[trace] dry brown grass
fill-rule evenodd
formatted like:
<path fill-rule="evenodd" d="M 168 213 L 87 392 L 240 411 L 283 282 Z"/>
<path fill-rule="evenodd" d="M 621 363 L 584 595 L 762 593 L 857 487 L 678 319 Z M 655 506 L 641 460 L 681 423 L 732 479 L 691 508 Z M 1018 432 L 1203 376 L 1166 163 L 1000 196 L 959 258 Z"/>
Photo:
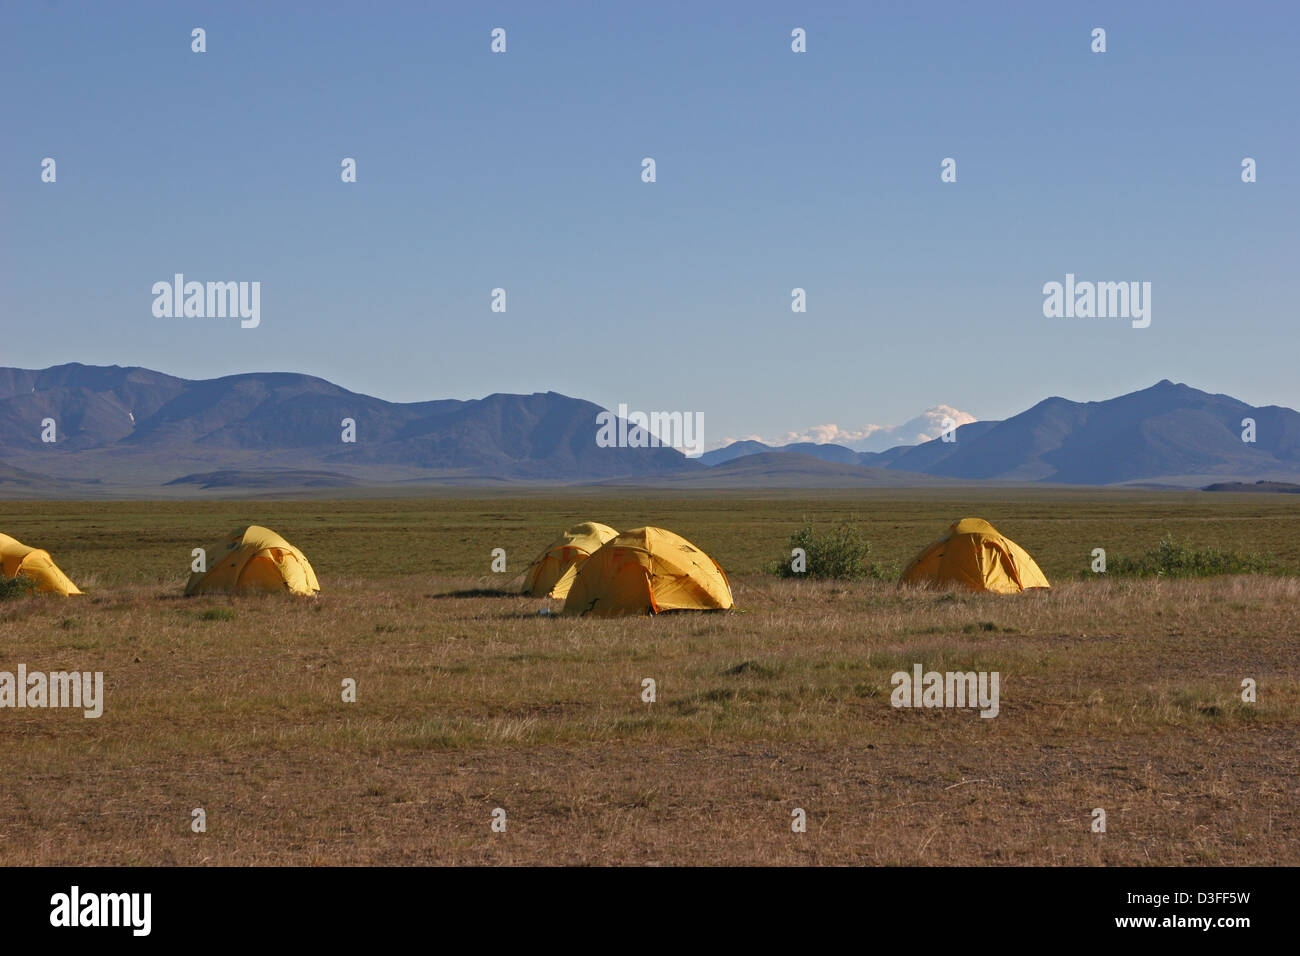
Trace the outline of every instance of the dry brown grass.
<path fill-rule="evenodd" d="M 99 721 L 60 711 L 0 711 L 0 864 L 793 863 L 1297 864 L 1300 860 L 1299 580 L 1257 577 L 1171 582 L 1064 582 L 1048 593 L 999 598 L 739 576 L 734 582 L 741 613 L 601 621 L 538 616 L 542 602 L 512 597 L 445 597 L 447 592 L 500 586 L 497 579 L 419 576 L 385 581 L 327 576 L 320 599 L 178 598 L 170 587 L 124 584 L 77 601 L 29 600 L 0 604 L 1 668 L 104 670 L 108 702 Z M 915 663 L 937 670 L 998 670 L 1002 677 L 1000 717 L 987 721 L 968 711 L 900 711 L 889 706 L 890 675 Z M 342 703 L 339 684 L 348 676 L 358 681 L 358 703 Z M 1243 677 L 1259 681 L 1259 703 L 1240 702 Z M 1090 832 L 1092 808 L 1108 810 L 1108 833 Z M 207 809 L 208 833 L 190 832 L 193 807 Z M 794 807 L 808 811 L 808 833 L 789 831 Z M 656 704 L 639 700 L 645 676 L 659 684 Z M 490 832 L 490 813 L 507 809 L 507 833 Z"/>

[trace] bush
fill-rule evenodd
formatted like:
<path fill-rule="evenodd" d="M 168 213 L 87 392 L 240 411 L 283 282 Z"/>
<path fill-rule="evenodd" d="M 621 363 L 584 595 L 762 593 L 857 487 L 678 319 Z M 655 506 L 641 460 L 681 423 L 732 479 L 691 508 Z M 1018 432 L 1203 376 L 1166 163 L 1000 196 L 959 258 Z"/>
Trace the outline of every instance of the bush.
<path fill-rule="evenodd" d="M 11 578 L 0 575 L 0 601 L 13 599 L 36 594 L 36 582 L 31 578 L 21 575 Z"/>
<path fill-rule="evenodd" d="M 898 575 L 895 567 L 869 562 L 870 544 L 853 524 L 844 523 L 824 534 L 818 534 L 809 523 L 790 537 L 786 555 L 768 570 L 784 578 L 810 578 L 844 580 L 870 579 L 875 580 L 888 580 Z M 796 548 L 802 548 L 806 555 L 806 572 L 793 571 L 790 554 Z"/>
<path fill-rule="evenodd" d="M 1150 549 L 1137 558 L 1120 557 L 1108 563 L 1106 574 L 1116 577 L 1168 577 L 1179 578 L 1237 574 L 1267 573 L 1270 569 L 1270 563 L 1264 556 L 1209 548 L 1197 549 L 1175 544 L 1171 536 L 1166 536 L 1155 549 Z"/>

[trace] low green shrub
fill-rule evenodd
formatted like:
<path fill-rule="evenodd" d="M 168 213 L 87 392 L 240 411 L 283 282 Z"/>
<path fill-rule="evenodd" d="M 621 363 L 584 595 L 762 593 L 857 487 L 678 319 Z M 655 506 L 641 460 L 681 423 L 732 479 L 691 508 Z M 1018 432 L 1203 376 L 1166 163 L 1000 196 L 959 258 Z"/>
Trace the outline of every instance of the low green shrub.
<path fill-rule="evenodd" d="M 786 578 L 807 578 L 845 580 L 890 580 L 897 577 L 898 569 L 894 566 L 869 561 L 871 547 L 862 532 L 852 523 L 843 523 L 824 533 L 818 533 L 810 522 L 790 537 L 786 555 L 768 569 L 770 573 Z M 806 570 L 797 572 L 791 554 L 795 548 L 803 550 L 806 556 Z"/>
<path fill-rule="evenodd" d="M 32 595 L 36 593 L 36 582 L 32 579 L 23 575 L 10 578 L 0 575 L 0 601 L 14 599 Z"/>
<path fill-rule="evenodd" d="M 1266 573 L 1271 570 L 1270 562 L 1262 554 L 1222 550 L 1214 548 L 1193 548 L 1175 543 L 1171 536 L 1165 536 L 1157 547 L 1148 550 L 1136 558 L 1120 557 L 1108 562 L 1106 574 L 1113 577 L 1162 577 L 1183 578 L 1221 575 Z"/>

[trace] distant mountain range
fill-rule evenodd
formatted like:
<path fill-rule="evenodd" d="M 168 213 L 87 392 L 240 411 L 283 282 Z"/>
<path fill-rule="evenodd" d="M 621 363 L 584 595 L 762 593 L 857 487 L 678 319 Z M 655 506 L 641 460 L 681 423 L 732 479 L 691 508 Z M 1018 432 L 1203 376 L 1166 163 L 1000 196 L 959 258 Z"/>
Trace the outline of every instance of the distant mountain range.
<path fill-rule="evenodd" d="M 840 445 L 803 443 L 772 448 L 759 442 L 739 442 L 690 460 L 672 448 L 606 448 L 596 445 L 598 405 L 552 392 L 523 395 L 495 394 L 482 399 L 394 403 L 355 393 L 318 378 L 290 373 L 252 373 L 194 382 L 145 369 L 68 364 L 43 370 L 0 368 L 0 495 L 194 494 L 454 483 L 474 485 L 504 482 L 639 484 L 684 487 L 855 487 L 985 481 L 1096 485 L 1130 483 L 1188 485 L 1229 481 L 1284 481 L 1300 477 L 1300 412 L 1277 406 L 1257 407 L 1167 381 L 1111 400 L 1082 403 L 1051 397 L 1004 421 L 978 421 L 958 427 L 953 443 L 939 439 L 877 452 L 859 452 Z M 342 442 L 343 419 L 355 421 L 356 442 Z M 1242 441 L 1243 418 L 1255 421 L 1255 442 Z M 55 422 L 57 442 L 41 440 L 48 419 Z"/>
<path fill-rule="evenodd" d="M 869 424 L 858 427 L 833 424 L 816 425 L 797 433 L 792 432 L 781 442 L 764 444 L 761 439 L 731 440 L 726 443 L 727 448 L 763 445 L 764 449 L 825 446 L 833 445 L 857 452 L 882 452 L 901 445 L 914 445 L 940 436 L 944 431 L 976 420 L 974 416 L 949 405 L 936 405 L 900 425 Z M 739 451 L 722 455 L 714 454 L 711 463 L 739 456 Z M 718 452 L 725 451 L 720 445 Z"/>
<path fill-rule="evenodd" d="M 195 475 L 192 484 L 238 485 L 237 474 L 256 475 L 254 483 L 265 486 L 267 476 L 281 474 L 292 484 L 315 471 L 333 473 L 345 483 L 436 479 L 591 480 L 633 474 L 648 475 L 702 466 L 670 448 L 607 448 L 596 445 L 598 405 L 552 392 L 529 395 L 494 394 L 482 399 L 395 403 L 348 391 L 325 380 L 301 374 L 252 373 L 194 382 L 142 368 L 101 367 L 69 364 L 38 371 L 0 368 L 0 461 L 22 470 L 73 481 L 96 480 L 130 486 L 158 485 Z M 43 442 L 41 421 L 54 419 L 57 442 Z M 356 442 L 343 442 L 345 418 L 354 421 Z"/>
<path fill-rule="evenodd" d="M 1165 380 L 1149 388 L 1104 401 L 1080 403 L 1053 396 L 1004 421 L 977 421 L 956 428 L 952 443 L 938 439 L 877 453 L 855 451 L 839 445 L 789 445 L 774 449 L 757 442 L 740 442 L 705 454 L 700 460 L 714 466 L 753 454 L 777 452 L 810 455 L 827 462 L 861 465 L 964 480 L 1025 481 L 1096 485 L 1142 482 L 1186 485 L 1213 478 L 1266 479 L 1300 475 L 1300 413 L 1281 406 L 1254 407 L 1229 396 L 1212 394 Z M 1243 441 L 1244 420 L 1254 420 L 1254 442 Z"/>

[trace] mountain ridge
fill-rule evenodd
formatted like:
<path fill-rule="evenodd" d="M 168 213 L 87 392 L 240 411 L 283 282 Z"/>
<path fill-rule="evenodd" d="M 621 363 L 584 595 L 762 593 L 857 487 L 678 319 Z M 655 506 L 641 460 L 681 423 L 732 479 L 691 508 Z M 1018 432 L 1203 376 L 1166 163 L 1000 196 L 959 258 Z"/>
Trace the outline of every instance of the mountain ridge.
<path fill-rule="evenodd" d="M 818 487 L 963 481 L 1089 485 L 1155 484 L 1197 486 L 1219 481 L 1290 480 L 1300 476 L 1300 413 L 1280 405 L 1258 406 L 1168 380 L 1113 398 L 1082 403 L 1053 395 L 1004 420 L 971 422 L 957 427 L 947 443 L 941 438 L 878 452 L 859 452 L 842 445 L 800 442 L 774 448 L 757 441 L 738 442 L 691 460 L 669 447 L 599 447 L 596 404 L 554 391 L 397 403 L 357 393 L 316 376 L 290 372 L 249 372 L 193 381 L 138 366 L 92 366 L 69 363 L 40 370 L 0 368 L 0 486 L 26 494 L 77 487 L 108 495 L 115 488 L 275 487 L 278 481 L 347 487 L 429 482 L 624 483 L 648 479 L 682 487 L 686 484 Z M 1253 441 L 1242 441 L 1247 421 L 1254 421 Z M 43 441 L 50 418 L 58 441 Z"/>
<path fill-rule="evenodd" d="M 856 464 L 964 480 L 1103 485 L 1185 478 L 1188 485 L 1200 476 L 1268 478 L 1300 474 L 1300 413 L 1279 405 L 1253 406 L 1225 394 L 1205 392 L 1166 378 L 1149 387 L 1109 399 L 1081 402 L 1051 395 L 1009 419 L 978 421 L 957 427 L 950 443 L 940 438 L 883 452 L 856 452 Z M 715 461 L 730 461 L 766 451 L 792 451 L 794 446 L 754 448 L 762 443 L 744 442 L 710 452 Z M 825 460 L 844 461 L 844 446 L 819 446 Z M 1245 419 L 1255 421 L 1254 442 L 1242 441 Z"/>
<path fill-rule="evenodd" d="M 191 474 L 261 467 L 328 471 L 347 464 L 357 473 L 349 477 L 382 481 L 431 476 L 574 480 L 673 471 L 701 466 L 670 447 L 607 448 L 596 445 L 598 405 L 554 392 L 513 395 L 498 392 L 477 400 L 444 399 L 400 404 L 356 393 L 319 378 L 298 373 L 246 373 L 201 380 L 182 379 L 138 367 L 70 365 L 41 370 L 0 369 L 0 459 L 20 469 L 72 480 L 96 476 L 158 485 Z M 42 421 L 54 419 L 56 442 L 43 441 Z M 357 440 L 345 441 L 347 421 Z"/>

